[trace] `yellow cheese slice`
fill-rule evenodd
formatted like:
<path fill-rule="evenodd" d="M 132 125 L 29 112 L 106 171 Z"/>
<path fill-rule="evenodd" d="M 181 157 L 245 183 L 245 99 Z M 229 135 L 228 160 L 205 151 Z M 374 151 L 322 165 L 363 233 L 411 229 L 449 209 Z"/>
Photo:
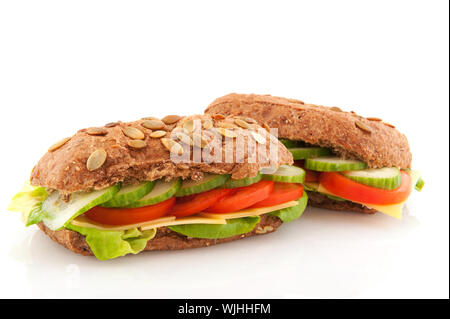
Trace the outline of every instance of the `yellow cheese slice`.
<path fill-rule="evenodd" d="M 202 213 L 198 215 L 208 218 L 217 219 L 232 219 L 253 216 L 258 216 L 267 213 L 294 206 L 298 205 L 298 201 L 291 201 L 277 205 L 268 207 L 256 208 L 252 208 L 246 209 L 236 212 L 226 213 L 222 214 L 206 213 Z"/>
<path fill-rule="evenodd" d="M 178 218 L 172 221 L 167 222 L 158 224 L 147 224 L 142 226 L 141 229 L 144 230 L 161 227 L 166 226 L 182 225 L 189 224 L 226 224 L 226 220 L 224 219 L 215 219 L 200 217 L 196 217 L 197 215 L 196 216 L 188 217 Z"/>
<path fill-rule="evenodd" d="M 371 208 L 390 216 L 400 220 L 402 219 L 403 206 L 407 200 L 396 204 L 388 205 L 382 205 L 368 204 L 360 202 L 352 201 L 361 204 L 369 208 Z M 411 184 L 411 191 L 413 190 L 420 176 L 420 173 L 416 171 L 410 171 L 411 179 L 412 183 Z M 333 193 L 329 191 L 320 183 L 317 191 L 329 195 L 338 196 Z"/>
<path fill-rule="evenodd" d="M 156 223 L 157 224 L 165 223 L 176 220 L 176 216 L 169 216 L 160 218 L 150 221 L 132 224 L 122 225 L 108 225 L 96 222 L 82 215 L 72 220 L 71 224 L 75 226 L 83 227 L 94 228 L 101 230 L 126 230 L 144 226 L 142 225 L 152 224 Z"/>
<path fill-rule="evenodd" d="M 125 230 L 139 227 L 143 230 L 151 229 L 166 226 L 170 226 L 184 224 L 224 224 L 227 222 L 223 219 L 221 220 L 194 216 L 179 218 L 174 217 L 176 216 L 169 216 L 160 218 L 150 221 L 133 224 L 123 225 L 109 225 L 103 224 L 93 221 L 82 215 L 78 217 L 71 222 L 74 226 L 94 228 L 101 230 L 109 230 L 114 231 Z"/>
<path fill-rule="evenodd" d="M 140 223 L 115 226 L 117 225 L 109 225 L 98 223 L 87 218 L 83 216 L 79 216 L 70 223 L 76 226 L 83 227 L 95 228 L 101 230 L 114 230 L 116 231 L 121 230 L 125 230 L 139 227 L 143 230 L 151 229 L 160 227 L 177 225 L 184 224 L 224 224 L 227 222 L 223 219 L 215 219 L 200 217 L 194 216 L 180 218 L 176 218 L 175 216 L 170 216 L 164 217 L 150 221 Z"/>

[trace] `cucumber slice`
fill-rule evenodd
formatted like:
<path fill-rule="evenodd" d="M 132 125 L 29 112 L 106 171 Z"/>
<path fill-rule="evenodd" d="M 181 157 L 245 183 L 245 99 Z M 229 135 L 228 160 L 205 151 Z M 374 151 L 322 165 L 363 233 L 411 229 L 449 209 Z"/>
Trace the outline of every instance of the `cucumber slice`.
<path fill-rule="evenodd" d="M 293 148 L 301 146 L 302 146 L 305 144 L 301 141 L 292 140 L 286 139 L 279 139 L 280 142 L 287 148 Z"/>
<path fill-rule="evenodd" d="M 182 182 L 181 187 L 176 194 L 177 197 L 190 195 L 207 191 L 218 187 L 222 185 L 229 179 L 229 175 L 205 174 L 202 180 L 198 181 L 190 180 L 186 180 Z"/>
<path fill-rule="evenodd" d="M 362 170 L 367 168 L 367 164 L 363 162 L 357 160 L 353 160 L 341 159 L 338 157 L 319 157 L 321 158 L 307 159 L 305 161 L 305 168 L 308 169 L 318 171 L 345 171 Z"/>
<path fill-rule="evenodd" d="M 400 186 L 401 182 L 401 174 L 399 169 L 394 167 L 389 168 L 369 169 L 355 171 L 343 172 L 342 174 L 346 177 L 359 183 L 378 188 L 391 190 L 396 188 Z"/>
<path fill-rule="evenodd" d="M 222 188 L 233 188 L 249 186 L 250 185 L 259 182 L 262 178 L 262 174 L 255 175 L 257 176 L 242 179 L 236 180 L 230 179 L 224 183 L 221 187 Z"/>
<path fill-rule="evenodd" d="M 127 208 L 134 208 L 146 206 L 153 205 L 166 200 L 174 196 L 179 189 L 181 185 L 181 179 L 174 179 L 174 180 L 167 182 L 161 180 L 157 181 L 153 189 L 149 193 L 139 200 L 134 202 L 127 206 Z"/>
<path fill-rule="evenodd" d="M 330 150 L 326 148 L 316 147 L 298 147 L 294 148 L 288 148 L 288 149 L 291 153 L 293 156 L 294 160 L 298 160 L 310 158 L 314 158 L 328 155 L 332 154 Z"/>
<path fill-rule="evenodd" d="M 145 182 L 138 184 L 132 185 L 128 185 L 121 188 L 119 192 L 110 200 L 102 204 L 101 206 L 106 207 L 124 207 L 140 199 L 149 193 L 153 188 L 156 182 L 147 181 L 149 182 Z"/>
<path fill-rule="evenodd" d="M 95 206 L 97 206 L 113 198 L 120 189 L 120 184 L 113 185 L 115 186 L 100 190 L 88 192 L 78 192 L 71 194 L 71 198 L 68 202 L 61 200 L 59 192 L 55 191 L 42 203 L 42 210 L 46 213 L 43 221 L 46 226 L 52 230 L 59 230 L 69 223 L 75 218 Z"/>
<path fill-rule="evenodd" d="M 303 183 L 305 179 L 305 172 L 302 168 L 294 166 L 285 165 L 281 165 L 275 173 L 271 174 L 264 174 L 263 177 L 264 180 L 271 180 L 276 182 L 299 183 Z"/>

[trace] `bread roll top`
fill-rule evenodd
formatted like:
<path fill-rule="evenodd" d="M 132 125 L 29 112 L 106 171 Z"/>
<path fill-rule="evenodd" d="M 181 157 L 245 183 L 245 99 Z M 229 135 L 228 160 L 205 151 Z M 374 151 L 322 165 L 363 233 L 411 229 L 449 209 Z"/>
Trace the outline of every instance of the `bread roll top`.
<path fill-rule="evenodd" d="M 54 189 L 63 193 L 106 188 L 119 182 L 130 184 L 142 181 L 150 181 L 163 178 L 168 180 L 179 177 L 201 180 L 205 173 L 230 174 L 234 180 L 254 176 L 264 167 L 293 163 L 292 156 L 286 148 L 264 129 L 250 120 L 243 125 L 243 118 L 203 115 L 196 115 L 187 117 L 168 116 L 162 120 L 147 118 L 132 122 L 114 122 L 101 127 L 95 127 L 79 130 L 75 135 L 53 145 L 32 170 L 30 181 L 32 185 Z M 254 155 L 263 148 L 266 152 L 259 152 L 255 160 Z M 237 141 L 244 143 L 239 145 Z"/>
<path fill-rule="evenodd" d="M 212 102 L 205 111 L 206 115 L 221 114 L 227 116 L 247 116 L 253 118 L 260 124 L 264 123 L 272 128 L 278 128 L 278 137 L 293 140 L 300 140 L 313 145 L 330 148 L 336 154 L 344 158 L 358 159 L 367 163 L 370 168 L 393 167 L 410 168 L 412 157 L 407 138 L 390 124 L 382 122 L 379 118 L 365 118 L 353 112 L 345 112 L 337 107 L 328 107 L 310 104 L 298 100 L 269 96 L 271 95 L 239 94 L 234 93 L 219 98 Z"/>

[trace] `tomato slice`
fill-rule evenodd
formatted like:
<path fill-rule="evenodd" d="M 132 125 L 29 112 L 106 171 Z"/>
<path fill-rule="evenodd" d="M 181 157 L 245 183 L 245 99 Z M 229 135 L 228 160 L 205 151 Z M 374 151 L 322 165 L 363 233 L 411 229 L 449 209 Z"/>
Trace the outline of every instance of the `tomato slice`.
<path fill-rule="evenodd" d="M 138 223 L 160 218 L 168 213 L 175 203 L 175 197 L 172 198 L 154 205 L 152 205 L 136 208 L 107 208 L 98 206 L 94 207 L 84 214 L 90 219 L 103 224 L 112 225 L 122 225 Z"/>
<path fill-rule="evenodd" d="M 259 202 L 252 206 L 252 208 L 264 207 L 273 206 L 295 200 L 299 199 L 303 194 L 303 186 L 299 184 L 291 183 L 274 183 L 274 187 L 272 192 L 269 197 Z"/>
<path fill-rule="evenodd" d="M 411 192 L 411 178 L 409 174 L 401 170 L 401 184 L 398 188 L 391 190 L 379 189 L 362 184 L 349 179 L 338 173 L 332 172 L 322 172 L 320 175 L 320 181 L 321 185 L 334 194 L 345 199 L 361 203 L 384 205 L 395 204 L 406 200 Z"/>
<path fill-rule="evenodd" d="M 232 189 L 231 193 L 221 199 L 216 203 L 207 209 L 208 212 L 215 213 L 223 213 L 236 212 L 243 209 L 251 206 L 269 197 L 273 189 L 274 185 L 274 181 L 260 181 L 260 182 L 244 187 Z"/>
<path fill-rule="evenodd" d="M 296 160 L 298 161 L 294 161 L 294 166 L 297 166 L 302 168 L 305 172 L 305 182 L 318 182 L 319 180 L 320 172 L 314 171 L 307 169 L 304 168 L 304 160 Z"/>
<path fill-rule="evenodd" d="M 219 200 L 232 192 L 232 189 L 214 189 L 209 191 L 197 194 L 177 198 L 176 203 L 173 207 L 169 214 L 178 217 L 182 217 L 192 215 L 203 211 L 214 204 Z"/>

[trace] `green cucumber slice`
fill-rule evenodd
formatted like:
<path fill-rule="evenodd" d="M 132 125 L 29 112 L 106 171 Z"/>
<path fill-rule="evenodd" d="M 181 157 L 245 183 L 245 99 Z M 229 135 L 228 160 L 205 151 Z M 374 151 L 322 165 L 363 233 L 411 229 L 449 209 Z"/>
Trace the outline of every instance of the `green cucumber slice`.
<path fill-rule="evenodd" d="M 263 177 L 264 180 L 271 180 L 276 182 L 299 183 L 303 183 L 305 179 L 305 172 L 302 168 L 294 166 L 284 165 L 283 165 L 278 168 L 276 172 L 272 174 L 264 174 Z"/>
<path fill-rule="evenodd" d="M 415 189 L 420 192 L 424 186 L 425 184 L 425 182 L 420 176 L 415 186 Z"/>
<path fill-rule="evenodd" d="M 114 197 L 110 200 L 102 204 L 101 206 L 106 207 L 124 207 L 140 199 L 149 193 L 153 188 L 156 182 L 149 181 L 141 183 L 132 185 L 128 185 L 121 188 L 118 193 L 116 193 Z"/>
<path fill-rule="evenodd" d="M 367 164 L 363 162 L 356 160 L 342 159 L 332 156 L 334 157 L 323 157 L 311 159 L 305 159 L 305 168 L 308 169 L 318 171 L 345 171 L 362 170 L 367 168 Z"/>
<path fill-rule="evenodd" d="M 190 195 L 207 191 L 218 187 L 222 185 L 229 179 L 229 175 L 205 174 L 202 180 L 198 181 L 191 180 L 187 180 L 183 181 L 180 188 L 176 194 L 177 197 Z"/>
<path fill-rule="evenodd" d="M 250 185 L 259 182 L 262 178 L 262 174 L 261 174 L 255 175 L 257 176 L 242 179 L 236 180 L 230 179 L 225 182 L 221 187 L 222 188 L 233 188 L 249 186 Z"/>
<path fill-rule="evenodd" d="M 390 168 L 368 169 L 363 170 L 343 172 L 342 174 L 346 177 L 359 183 L 378 188 L 391 190 L 396 188 L 400 186 L 401 182 L 401 173 L 399 169 L 395 167 Z"/>
<path fill-rule="evenodd" d="M 330 150 L 326 148 L 316 147 L 298 147 L 294 148 L 288 148 L 288 149 L 291 153 L 293 156 L 294 160 L 299 160 L 303 159 L 314 158 L 328 155 L 332 154 Z"/>
<path fill-rule="evenodd" d="M 43 221 L 46 226 L 52 230 L 59 230 L 69 223 L 75 218 L 95 206 L 97 206 L 111 199 L 120 189 L 120 184 L 117 184 L 108 188 L 100 190 L 88 192 L 78 192 L 71 194 L 71 199 L 67 202 L 61 199 L 59 192 L 55 191 L 42 203 L 42 210 L 46 213 Z"/>
<path fill-rule="evenodd" d="M 152 205 L 156 204 L 169 199 L 174 196 L 181 186 L 181 180 L 177 178 L 171 181 L 167 182 L 161 180 L 157 181 L 153 189 L 146 195 L 139 200 L 134 202 L 127 206 L 127 208 L 134 208 Z"/>
<path fill-rule="evenodd" d="M 305 144 L 301 141 L 292 140 L 286 139 L 279 139 L 280 142 L 287 148 L 293 148 L 301 146 L 302 146 Z"/>

